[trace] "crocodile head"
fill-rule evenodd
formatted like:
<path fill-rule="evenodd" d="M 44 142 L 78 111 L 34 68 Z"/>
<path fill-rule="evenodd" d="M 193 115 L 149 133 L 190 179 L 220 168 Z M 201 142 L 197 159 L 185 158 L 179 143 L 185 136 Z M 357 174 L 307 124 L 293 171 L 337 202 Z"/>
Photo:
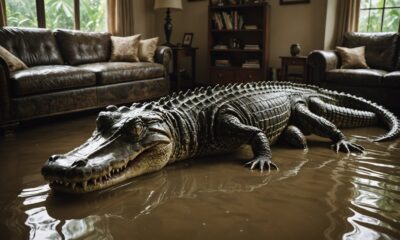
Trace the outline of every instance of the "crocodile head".
<path fill-rule="evenodd" d="M 173 146 L 173 142 L 171 138 L 171 133 L 163 115 L 160 111 L 156 111 L 143 108 L 132 108 L 122 107 L 118 109 L 114 106 L 109 106 L 106 111 L 100 113 L 96 121 L 97 127 L 93 134 L 85 143 L 68 153 L 61 155 L 54 155 L 50 157 L 42 168 L 42 174 L 46 180 L 50 182 L 50 187 L 58 191 L 74 193 L 83 193 L 103 189 L 119 183 L 127 179 L 140 175 L 158 170 L 167 164 L 172 152 Z"/>

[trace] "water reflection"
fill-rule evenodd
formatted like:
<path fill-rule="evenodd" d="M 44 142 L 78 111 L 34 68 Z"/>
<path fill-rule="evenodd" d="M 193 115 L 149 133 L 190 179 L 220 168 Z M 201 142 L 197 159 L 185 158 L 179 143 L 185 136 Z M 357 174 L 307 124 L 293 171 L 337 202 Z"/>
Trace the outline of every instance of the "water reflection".
<path fill-rule="evenodd" d="M 118 239 L 156 236 L 160 238 L 169 233 L 179 233 L 182 238 L 202 239 L 217 232 L 221 238 L 240 239 L 261 236 L 272 239 L 283 239 L 306 236 L 310 239 L 400 239 L 400 190 L 399 153 L 398 142 L 379 144 L 357 140 L 368 149 L 364 155 L 335 155 L 326 147 L 329 143 L 310 142 L 310 151 L 306 154 L 300 150 L 283 148 L 273 148 L 274 159 L 280 167 L 280 171 L 267 173 L 250 172 L 241 166 L 249 156 L 248 150 L 241 155 L 188 161 L 176 164 L 154 174 L 143 176 L 110 189 L 81 196 L 75 196 L 53 193 L 46 184 L 31 188 L 24 188 L 15 200 L 8 204 L 6 225 L 20 240 L 25 232 L 30 239 Z M 235 232 L 242 235 L 227 235 Z M 27 180 L 25 183 L 36 186 Z"/>

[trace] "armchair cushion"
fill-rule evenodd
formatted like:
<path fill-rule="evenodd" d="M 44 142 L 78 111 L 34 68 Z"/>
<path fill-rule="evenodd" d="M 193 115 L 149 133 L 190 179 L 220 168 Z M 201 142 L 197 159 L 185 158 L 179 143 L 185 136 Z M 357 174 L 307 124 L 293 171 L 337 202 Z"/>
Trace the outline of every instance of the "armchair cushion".
<path fill-rule="evenodd" d="M 336 49 L 339 54 L 341 58 L 342 63 L 341 68 L 344 69 L 364 69 L 369 68 L 367 64 L 366 65 L 365 54 L 365 46 L 361 46 L 363 47 L 349 48 L 341 47 L 337 47 Z"/>
<path fill-rule="evenodd" d="M 60 65 L 51 65 L 47 66 L 37 66 L 11 73 L 10 78 L 11 83 L 14 96 L 23 96 L 69 89 L 80 88 L 88 86 L 94 86 L 96 82 L 95 75 L 94 73 L 70 66 Z"/>
<path fill-rule="evenodd" d="M 100 85 L 104 85 L 123 82 L 139 80 L 146 79 L 150 79 L 160 77 L 164 77 L 164 65 L 156 63 L 136 62 L 104 62 L 100 63 L 96 63 L 81 65 L 77 67 L 86 71 L 90 71 L 95 73 L 97 78 L 97 83 Z"/>
<path fill-rule="evenodd" d="M 326 72 L 326 82 L 332 83 L 340 85 L 351 86 L 380 86 L 382 82 L 383 77 L 387 72 L 382 70 L 366 69 L 335 69 Z"/>
<path fill-rule="evenodd" d="M 366 61 L 369 67 L 375 69 L 381 69 L 390 71 L 394 69 L 394 64 L 398 34 L 396 33 L 369 33 L 349 32 L 344 35 L 343 46 L 345 47 L 352 48 L 361 46 L 365 46 L 365 55 Z"/>

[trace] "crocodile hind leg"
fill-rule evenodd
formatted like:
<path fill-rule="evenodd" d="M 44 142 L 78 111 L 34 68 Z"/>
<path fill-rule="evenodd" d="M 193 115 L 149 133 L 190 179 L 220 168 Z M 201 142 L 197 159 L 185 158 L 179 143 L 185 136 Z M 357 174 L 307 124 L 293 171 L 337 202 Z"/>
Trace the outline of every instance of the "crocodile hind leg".
<path fill-rule="evenodd" d="M 220 114 L 217 119 L 218 119 L 218 124 L 220 141 L 223 145 L 227 146 L 232 145 L 236 145 L 232 142 L 238 142 L 240 145 L 247 144 L 251 145 L 254 154 L 254 158 L 245 165 L 250 165 L 250 169 L 252 170 L 258 167 L 260 171 L 274 169 L 278 169 L 277 167 L 271 160 L 272 155 L 267 137 L 263 131 L 259 128 L 243 124 L 238 118 L 230 114 Z"/>
<path fill-rule="evenodd" d="M 299 148 L 306 150 L 308 148 L 307 146 L 307 142 L 306 138 L 302 132 L 299 128 L 293 125 L 289 125 L 284 131 L 281 136 L 280 138 L 285 142 L 294 147 Z"/>
<path fill-rule="evenodd" d="M 343 133 L 331 122 L 324 118 L 313 113 L 309 110 L 305 104 L 298 103 L 294 110 L 294 119 L 303 127 L 315 134 L 324 137 L 330 138 L 334 143 L 334 149 L 337 151 L 335 152 L 342 151 L 349 153 L 353 151 L 362 153 L 364 149 L 363 147 L 354 143 L 347 141 Z"/>

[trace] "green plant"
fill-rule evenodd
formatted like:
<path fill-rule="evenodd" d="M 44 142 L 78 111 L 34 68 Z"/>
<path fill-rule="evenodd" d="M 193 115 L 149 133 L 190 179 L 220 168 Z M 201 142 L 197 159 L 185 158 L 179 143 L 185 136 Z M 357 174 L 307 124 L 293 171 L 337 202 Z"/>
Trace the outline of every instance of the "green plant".
<path fill-rule="evenodd" d="M 45 6 L 46 27 L 52 29 L 59 28 L 74 29 L 74 0 L 44 0 Z M 80 29 L 86 31 L 106 31 L 106 0 L 80 0 Z M 37 27 L 37 21 L 36 4 L 34 0 L 6 0 L 6 7 L 7 23 L 10 26 L 25 27 Z"/>
<path fill-rule="evenodd" d="M 359 32 L 396 32 L 399 30 L 400 16 L 400 4 L 399 0 L 361 0 L 361 6 L 359 22 Z M 383 14 L 383 19 L 381 18 Z"/>

